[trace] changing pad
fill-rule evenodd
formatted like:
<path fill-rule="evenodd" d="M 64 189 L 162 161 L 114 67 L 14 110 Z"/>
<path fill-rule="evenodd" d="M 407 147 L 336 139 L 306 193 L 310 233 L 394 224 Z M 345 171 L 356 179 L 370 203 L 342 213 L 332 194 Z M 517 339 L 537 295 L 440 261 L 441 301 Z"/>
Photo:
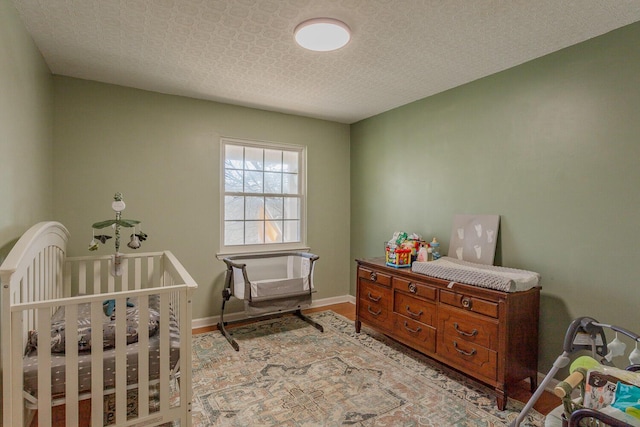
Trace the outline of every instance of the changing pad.
<path fill-rule="evenodd" d="M 534 272 L 511 268 L 473 263 L 449 257 L 443 257 L 437 260 L 428 262 L 414 262 L 411 267 L 413 272 L 453 282 L 471 285 L 508 292 L 512 292 L 523 291 L 538 286 L 540 281 L 540 275 Z"/>

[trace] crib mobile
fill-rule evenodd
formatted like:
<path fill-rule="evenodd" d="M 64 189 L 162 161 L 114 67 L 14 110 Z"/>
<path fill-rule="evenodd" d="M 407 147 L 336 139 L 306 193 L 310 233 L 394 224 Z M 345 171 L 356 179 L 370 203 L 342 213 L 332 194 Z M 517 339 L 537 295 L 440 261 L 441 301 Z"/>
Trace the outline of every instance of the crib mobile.
<path fill-rule="evenodd" d="M 107 240 L 113 237 L 105 234 L 96 235 L 94 231 L 110 227 L 114 228 L 115 240 L 115 253 L 112 257 L 111 273 L 114 277 L 122 275 L 120 245 L 120 227 L 133 228 L 133 232 L 130 236 L 130 242 L 126 245 L 133 250 L 141 248 L 141 243 L 147 239 L 148 235 L 139 228 L 139 232 L 136 232 L 136 228 L 140 225 L 140 220 L 126 219 L 122 219 L 122 212 L 126 207 L 122 193 L 118 192 L 114 196 L 114 200 L 112 203 L 112 208 L 116 214 L 115 219 L 106 220 L 94 223 L 92 226 L 93 237 L 88 247 L 89 251 L 94 251 L 98 249 L 100 243 L 105 244 Z"/>
<path fill-rule="evenodd" d="M 640 350 L 638 346 L 640 335 L 618 326 L 598 322 L 594 319 L 589 317 L 581 317 L 573 320 L 567 329 L 563 343 L 563 352 L 555 361 L 552 367 L 524 407 L 519 416 L 511 423 L 509 427 L 518 427 L 532 408 L 544 391 L 546 387 L 560 369 L 568 365 L 571 360 L 570 355 L 579 351 L 590 350 L 592 358 L 604 365 L 610 365 L 613 358 L 625 354 L 626 344 L 617 338 L 619 333 L 632 339 L 635 343 L 635 347 L 629 355 L 629 362 L 633 365 L 640 365 Z M 577 419 L 593 416 L 593 410 L 579 409 L 575 414 Z M 615 338 L 608 344 L 604 331 L 605 327 L 615 332 Z M 609 422 L 615 422 L 605 415 L 600 418 Z M 628 425 L 619 421 L 612 425 Z"/>

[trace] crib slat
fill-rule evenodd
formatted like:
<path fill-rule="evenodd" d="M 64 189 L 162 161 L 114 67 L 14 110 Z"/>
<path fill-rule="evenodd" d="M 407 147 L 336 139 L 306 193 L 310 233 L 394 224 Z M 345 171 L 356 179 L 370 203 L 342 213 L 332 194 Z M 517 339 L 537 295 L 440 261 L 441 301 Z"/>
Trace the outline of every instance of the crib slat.
<path fill-rule="evenodd" d="M 25 313 L 18 311 L 11 313 L 12 321 L 12 335 L 11 350 L 12 368 L 10 373 L 4 373 L 4 375 L 12 375 L 12 386 L 11 395 L 16 396 L 22 396 L 23 388 L 23 361 L 22 356 L 23 348 L 23 318 Z M 24 412 L 21 410 L 15 410 L 10 412 L 12 413 L 12 421 L 11 425 L 20 426 L 24 424 L 23 420 Z M 10 400 L 5 396 L 5 403 Z"/>
<path fill-rule="evenodd" d="M 41 283 L 40 266 L 40 258 L 43 256 L 40 252 L 34 260 L 33 273 L 34 273 L 33 280 L 33 285 L 38 287 L 36 289 L 37 295 L 36 300 L 39 301 L 45 299 L 45 292 L 46 288 L 43 286 L 37 286 Z"/>
<path fill-rule="evenodd" d="M 120 276 L 121 282 L 121 291 L 125 291 L 129 290 L 128 284 L 129 268 L 129 258 L 123 258 L 121 262 L 122 274 L 121 278 Z"/>
<path fill-rule="evenodd" d="M 160 369 L 159 367 L 160 406 L 161 410 L 168 408 L 169 402 L 169 372 L 170 364 L 169 353 L 170 349 L 169 346 L 169 321 L 162 321 L 159 326 L 160 340 Z M 160 293 L 160 314 L 162 319 L 169 319 L 169 293 L 165 292 Z"/>
<path fill-rule="evenodd" d="M 100 397 L 91 399 L 91 425 L 94 427 L 99 427 L 103 426 L 103 413 L 104 399 L 102 398 L 103 382 L 103 345 L 97 345 L 91 347 L 91 384 L 92 396 L 96 396 Z M 93 301 L 91 304 L 91 325 L 102 325 L 103 308 L 101 301 Z M 99 343 L 103 343 L 103 331 L 101 327 L 92 328 L 92 342 Z"/>
<path fill-rule="evenodd" d="M 99 260 L 95 260 L 93 264 L 93 294 L 97 294 L 102 293 L 101 284 L 101 261 Z"/>
<path fill-rule="evenodd" d="M 142 271 L 141 266 L 142 260 L 138 256 L 135 260 L 135 274 L 134 278 L 135 284 L 134 286 L 136 290 L 140 289 L 143 287 L 141 286 L 142 280 Z"/>
<path fill-rule="evenodd" d="M 87 292 L 87 273 L 86 262 L 82 261 L 81 260 L 78 264 L 78 273 L 79 293 L 82 294 L 86 294 Z"/>
<path fill-rule="evenodd" d="M 180 380 L 181 384 L 192 384 L 191 358 L 192 350 L 192 343 L 191 339 L 181 339 L 180 344 Z M 179 325 L 188 325 L 189 328 L 192 324 L 190 305 L 191 307 L 191 296 L 188 291 L 179 293 Z M 180 405 L 188 407 L 186 412 L 188 416 L 183 418 L 186 427 L 191 427 L 191 415 L 192 387 L 181 387 L 180 401 Z M 181 426 L 183 421 L 181 420 Z"/>
<path fill-rule="evenodd" d="M 110 293 L 110 294 L 115 292 L 115 278 L 112 274 L 108 274 L 107 277 L 107 292 Z"/>
<path fill-rule="evenodd" d="M 71 293 L 72 263 L 65 261 L 62 272 L 65 291 L 64 297 L 71 297 Z M 60 251 L 60 256 L 61 260 L 64 260 L 64 254 Z"/>
<path fill-rule="evenodd" d="M 38 422 L 39 426 L 51 426 L 52 418 L 51 403 L 51 337 L 50 333 L 51 327 L 50 308 L 38 308 L 38 353 L 37 360 L 38 366 L 37 370 L 38 396 Z"/>
<path fill-rule="evenodd" d="M 116 304 L 115 311 L 116 315 L 115 326 L 116 331 L 115 342 L 115 347 L 116 359 L 115 372 L 124 374 L 116 377 L 116 391 L 115 395 L 116 405 L 116 425 L 122 425 L 126 420 L 126 414 L 127 392 L 126 388 L 127 384 L 126 341 L 126 297 L 119 297 L 115 299 Z"/>
<path fill-rule="evenodd" d="M 147 277 L 143 287 L 145 289 L 153 286 L 152 284 L 158 282 L 154 282 L 154 258 L 152 257 L 148 257 L 147 260 Z"/>
<path fill-rule="evenodd" d="M 149 341 L 148 328 L 140 328 L 138 337 L 139 341 L 138 366 L 138 409 L 140 417 L 146 417 L 149 413 Z M 138 306 L 140 319 L 149 319 L 149 297 L 145 296 L 138 299 Z"/>
<path fill-rule="evenodd" d="M 79 391 L 78 382 L 78 332 L 77 327 L 68 327 L 66 330 L 65 355 L 66 369 L 65 375 L 66 425 L 70 427 L 78 425 L 78 409 L 78 395 Z M 67 325 L 78 325 L 78 305 L 74 304 L 65 305 L 65 320 Z"/>

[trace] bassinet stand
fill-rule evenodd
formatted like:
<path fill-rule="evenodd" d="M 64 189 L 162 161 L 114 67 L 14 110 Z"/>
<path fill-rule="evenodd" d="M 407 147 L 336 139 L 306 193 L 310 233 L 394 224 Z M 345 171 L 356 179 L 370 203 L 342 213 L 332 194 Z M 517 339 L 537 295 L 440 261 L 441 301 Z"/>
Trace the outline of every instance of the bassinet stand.
<path fill-rule="evenodd" d="M 309 269 L 307 278 L 309 286 L 307 290 L 285 294 L 281 294 L 271 297 L 258 298 L 251 295 L 251 292 L 244 296 L 245 302 L 249 306 L 253 303 L 261 303 L 278 300 L 283 301 L 290 300 L 294 300 L 301 297 L 308 297 L 310 302 L 312 293 L 314 293 L 313 278 L 313 272 L 314 264 L 320 257 L 313 254 L 301 252 L 289 252 L 285 253 L 271 254 L 242 255 L 227 257 L 223 259 L 227 267 L 225 279 L 225 286 L 222 292 L 222 304 L 220 318 L 217 327 L 223 335 L 235 350 L 239 352 L 239 345 L 227 330 L 225 326 L 240 323 L 247 323 L 249 319 L 240 319 L 232 321 L 224 321 L 224 312 L 226 303 L 234 295 L 233 291 L 234 277 L 234 269 L 242 272 L 243 280 L 248 289 L 250 289 L 250 281 L 246 263 L 236 263 L 235 260 L 241 260 L 291 256 L 305 257 L 309 260 Z M 323 326 L 312 319 L 303 314 L 300 305 L 293 308 L 281 308 L 276 311 L 256 316 L 250 316 L 252 321 L 266 320 L 278 317 L 284 314 L 291 313 L 313 326 L 321 332 L 325 332 Z"/>

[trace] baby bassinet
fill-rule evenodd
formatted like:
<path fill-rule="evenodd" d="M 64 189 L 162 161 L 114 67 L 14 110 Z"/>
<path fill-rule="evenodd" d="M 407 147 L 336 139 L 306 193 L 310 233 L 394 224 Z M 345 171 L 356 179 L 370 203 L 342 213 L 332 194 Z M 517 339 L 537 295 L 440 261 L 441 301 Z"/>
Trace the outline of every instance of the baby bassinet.
<path fill-rule="evenodd" d="M 227 267 L 225 281 L 225 287 L 222 293 L 222 308 L 218 328 L 235 350 L 239 350 L 239 346 L 224 326 L 247 320 L 238 320 L 230 322 L 224 320 L 224 312 L 226 303 L 232 296 L 244 301 L 245 314 L 249 317 L 256 318 L 264 318 L 285 313 L 292 312 L 321 331 L 323 327 L 303 314 L 301 310 L 310 306 L 312 302 L 312 295 L 315 291 L 313 280 L 314 264 L 320 258 L 314 254 L 303 252 L 285 252 L 281 253 L 230 256 L 223 259 Z"/>

